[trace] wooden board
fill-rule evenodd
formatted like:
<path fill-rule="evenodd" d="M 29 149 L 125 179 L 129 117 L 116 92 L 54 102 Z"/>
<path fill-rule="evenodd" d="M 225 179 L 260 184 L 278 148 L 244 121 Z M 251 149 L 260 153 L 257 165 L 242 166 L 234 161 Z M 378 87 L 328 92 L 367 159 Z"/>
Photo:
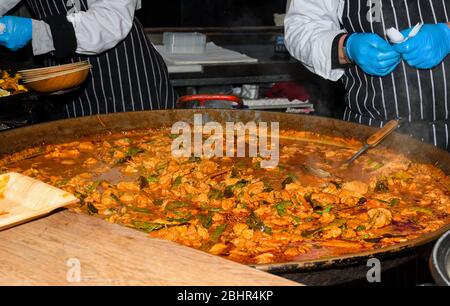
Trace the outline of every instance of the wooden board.
<path fill-rule="evenodd" d="M 0 176 L 0 231 L 8 228 L 45 215 L 59 208 L 80 202 L 76 197 L 64 191 L 27 176 L 17 173 L 7 173 Z"/>
<path fill-rule="evenodd" d="M 110 224 L 100 219 L 67 211 L 62 211 L 42 219 L 0 232 L 0 285 L 204 285 L 246 285 L 251 286 L 274 285 L 297 285 L 296 283 L 202 252 L 167 241 L 149 238 L 146 234 L 117 225 Z"/>

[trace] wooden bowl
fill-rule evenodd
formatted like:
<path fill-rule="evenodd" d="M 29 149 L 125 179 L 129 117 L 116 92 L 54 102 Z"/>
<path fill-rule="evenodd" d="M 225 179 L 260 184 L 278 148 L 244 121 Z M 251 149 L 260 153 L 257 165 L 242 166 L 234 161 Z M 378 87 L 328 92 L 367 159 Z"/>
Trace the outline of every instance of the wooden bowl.
<path fill-rule="evenodd" d="M 72 88 L 76 87 L 82 84 L 87 78 L 89 74 L 91 66 L 86 66 L 88 67 L 84 67 L 62 72 L 51 74 L 45 77 L 37 78 L 23 81 L 30 88 L 35 91 L 43 93 L 48 93 L 55 92 Z"/>
<path fill-rule="evenodd" d="M 90 65 L 88 61 L 83 61 L 79 62 L 56 66 L 40 68 L 26 70 L 18 71 L 19 74 L 24 78 L 32 78 L 41 76 L 45 76 L 49 74 L 55 73 L 72 70 L 76 68 L 79 68 Z"/>

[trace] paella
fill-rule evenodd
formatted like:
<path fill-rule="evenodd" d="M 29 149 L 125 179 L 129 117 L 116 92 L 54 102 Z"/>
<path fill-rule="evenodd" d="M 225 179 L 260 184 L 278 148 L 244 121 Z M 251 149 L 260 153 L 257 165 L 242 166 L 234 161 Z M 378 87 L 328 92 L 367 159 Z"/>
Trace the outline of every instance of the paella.
<path fill-rule="evenodd" d="M 450 223 L 450 177 L 433 165 L 417 163 L 405 156 L 385 148 L 374 149 L 361 157 L 351 166 L 343 167 L 343 163 L 354 154 L 359 143 L 354 140 L 318 135 L 310 132 L 282 131 L 280 139 L 280 162 L 275 168 L 261 168 L 262 156 L 245 158 L 223 157 L 174 157 L 171 153 L 171 144 L 177 136 L 170 133 L 170 129 L 160 128 L 94 135 L 74 142 L 43 145 L 0 158 L 0 173 L 14 171 L 36 178 L 76 195 L 80 200 L 74 211 L 88 214 L 147 233 L 152 237 L 169 240 L 245 264 L 264 264 L 315 259 L 379 249 L 405 242 L 442 228 Z"/>

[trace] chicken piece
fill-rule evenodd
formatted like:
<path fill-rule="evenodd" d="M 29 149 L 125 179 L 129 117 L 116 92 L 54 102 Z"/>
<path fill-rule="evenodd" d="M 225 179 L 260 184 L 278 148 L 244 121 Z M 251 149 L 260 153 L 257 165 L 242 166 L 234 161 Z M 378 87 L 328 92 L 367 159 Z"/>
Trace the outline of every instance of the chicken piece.
<path fill-rule="evenodd" d="M 124 138 L 122 139 L 121 139 L 114 141 L 114 145 L 119 146 L 127 147 L 130 146 L 131 142 L 128 138 Z"/>
<path fill-rule="evenodd" d="M 332 204 L 339 203 L 339 198 L 331 194 L 323 193 L 313 193 L 311 196 L 311 200 L 314 202 L 319 204 L 324 207 Z"/>
<path fill-rule="evenodd" d="M 72 160 L 63 160 L 59 163 L 63 164 L 61 165 L 72 166 L 76 164 L 76 161 Z"/>
<path fill-rule="evenodd" d="M 226 244 L 218 243 L 211 247 L 211 248 L 208 252 L 215 255 L 220 255 L 224 253 L 227 248 Z"/>
<path fill-rule="evenodd" d="M 108 195 L 104 194 L 103 195 L 101 199 L 101 204 L 105 206 L 106 207 L 110 207 L 116 205 L 117 203 L 113 198 Z"/>
<path fill-rule="evenodd" d="M 240 181 L 239 180 L 238 178 L 227 178 L 224 182 L 226 186 L 231 186 L 236 184 Z"/>
<path fill-rule="evenodd" d="M 89 166 L 94 165 L 98 163 L 98 160 L 94 158 L 90 157 L 92 158 L 87 158 L 89 159 L 85 160 L 84 164 L 85 166 Z"/>
<path fill-rule="evenodd" d="M 334 221 L 336 218 L 334 214 L 327 212 L 323 212 L 322 215 L 319 220 L 321 223 L 328 224 Z"/>
<path fill-rule="evenodd" d="M 325 229 L 322 234 L 322 238 L 327 239 L 335 238 L 339 237 L 342 233 L 342 229 L 337 226 L 330 226 Z"/>
<path fill-rule="evenodd" d="M 76 150 L 64 150 L 62 151 L 56 150 L 44 156 L 49 159 L 75 159 L 79 157 L 80 153 L 80 151 Z"/>
<path fill-rule="evenodd" d="M 222 200 L 222 209 L 226 211 L 232 210 L 233 209 L 235 204 L 235 200 L 232 198 L 228 199 L 226 199 Z"/>
<path fill-rule="evenodd" d="M 262 193 L 265 187 L 264 188 L 264 183 L 260 181 L 252 184 L 248 187 L 248 193 L 252 195 L 256 195 Z"/>
<path fill-rule="evenodd" d="M 296 248 L 288 248 L 284 253 L 284 255 L 290 257 L 294 257 L 298 255 L 300 253 L 298 249 Z"/>
<path fill-rule="evenodd" d="M 247 224 L 241 223 L 237 223 L 233 225 L 233 232 L 234 232 L 236 236 L 240 236 L 243 231 L 247 229 L 248 229 L 248 228 Z"/>
<path fill-rule="evenodd" d="M 196 228 L 198 236 L 203 240 L 208 240 L 210 236 L 208 230 L 206 229 L 201 225 L 196 225 Z"/>
<path fill-rule="evenodd" d="M 328 159 L 329 159 L 336 156 L 336 151 L 331 150 L 327 150 L 325 153 L 325 158 Z"/>
<path fill-rule="evenodd" d="M 117 151 L 114 151 L 113 156 L 114 160 L 115 158 L 116 160 L 125 158 L 125 153 L 121 151 L 116 150 Z"/>
<path fill-rule="evenodd" d="M 125 203 L 133 203 L 135 200 L 135 195 L 131 193 L 127 192 L 125 193 L 121 196 L 120 197 L 120 201 L 124 202 Z"/>
<path fill-rule="evenodd" d="M 274 255 L 271 253 L 266 253 L 259 255 L 253 258 L 256 260 L 257 264 L 265 264 L 272 263 L 274 260 Z"/>
<path fill-rule="evenodd" d="M 95 147 L 93 143 L 91 142 L 83 142 L 81 143 L 80 143 L 78 147 L 81 152 L 90 152 L 95 150 Z"/>
<path fill-rule="evenodd" d="M 376 229 L 384 227 L 392 223 L 392 215 L 391 211 L 385 208 L 375 208 L 368 211 L 369 221 L 369 228 L 372 229 Z"/>
<path fill-rule="evenodd" d="M 140 191 L 140 189 L 137 183 L 133 182 L 121 182 L 117 185 L 117 189 L 120 191 Z"/>
<path fill-rule="evenodd" d="M 343 185 L 343 189 L 351 192 L 358 196 L 366 194 L 368 192 L 369 186 L 366 184 L 362 182 L 358 181 L 354 181 L 346 183 Z"/>

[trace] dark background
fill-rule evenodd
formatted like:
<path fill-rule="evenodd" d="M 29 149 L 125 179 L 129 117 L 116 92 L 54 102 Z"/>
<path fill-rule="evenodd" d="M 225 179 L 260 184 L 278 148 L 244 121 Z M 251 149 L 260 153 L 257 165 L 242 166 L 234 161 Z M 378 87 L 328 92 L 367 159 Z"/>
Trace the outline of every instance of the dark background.
<path fill-rule="evenodd" d="M 285 13 L 286 5 L 287 0 L 174 0 L 152 1 L 142 1 L 143 8 L 136 14 L 145 27 L 216 27 L 239 26 L 270 26 L 274 25 L 273 18 L 273 13 Z"/>

